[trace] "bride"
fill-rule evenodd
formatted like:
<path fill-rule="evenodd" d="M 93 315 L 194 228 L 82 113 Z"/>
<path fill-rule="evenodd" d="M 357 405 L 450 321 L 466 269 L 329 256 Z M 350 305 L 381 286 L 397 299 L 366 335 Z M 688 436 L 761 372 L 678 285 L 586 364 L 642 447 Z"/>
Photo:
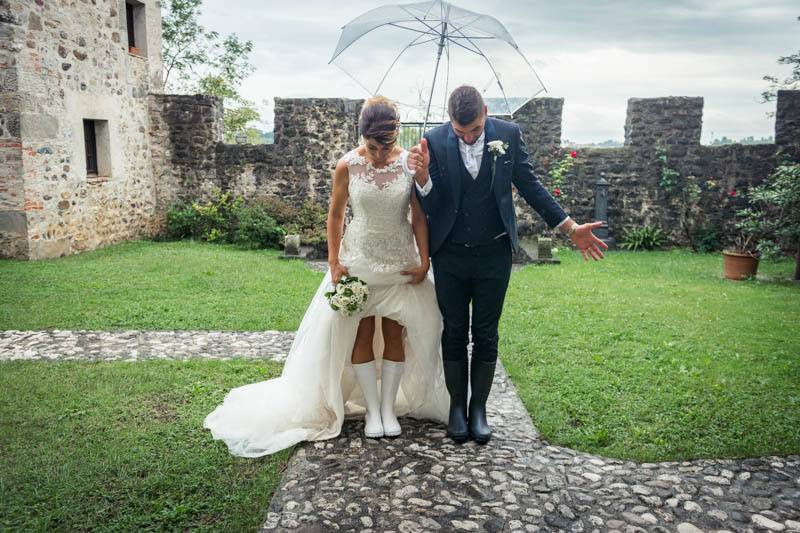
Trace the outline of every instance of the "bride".
<path fill-rule="evenodd" d="M 401 435 L 398 415 L 448 422 L 449 397 L 444 383 L 440 351 L 441 319 L 429 266 L 427 220 L 413 191 L 413 172 L 409 167 L 408 152 L 397 145 L 399 115 L 393 102 L 383 97 L 375 97 L 365 102 L 358 124 L 364 142 L 338 160 L 334 173 L 327 227 L 330 266 L 300 324 L 280 377 L 231 389 L 220 405 L 204 419 L 204 427 L 210 429 L 213 437 L 224 441 L 234 456 L 255 457 L 271 454 L 302 441 L 330 439 L 339 435 L 345 415 L 365 415 L 364 435 L 371 438 Z M 331 309 L 324 295 L 344 275 L 357 276 L 368 284 L 369 295 L 362 311 L 346 318 Z M 352 221 L 343 229 L 348 198 L 353 212 Z"/>

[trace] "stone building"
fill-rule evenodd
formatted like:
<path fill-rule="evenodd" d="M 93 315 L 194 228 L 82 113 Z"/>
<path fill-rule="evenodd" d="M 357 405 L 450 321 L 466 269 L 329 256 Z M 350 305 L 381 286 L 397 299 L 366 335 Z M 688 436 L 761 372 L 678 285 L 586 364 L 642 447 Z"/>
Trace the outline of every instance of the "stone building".
<path fill-rule="evenodd" d="M 0 6 L 0 257 L 37 259 L 72 254 L 124 240 L 153 236 L 162 230 L 166 211 L 176 200 L 199 198 L 218 188 L 251 198 L 276 195 L 297 205 L 308 199 L 326 206 L 330 192 L 331 173 L 338 158 L 358 142 L 357 119 L 362 101 L 337 98 L 283 99 L 275 100 L 275 144 L 266 145 L 232 145 L 223 143 L 223 107 L 219 97 L 160 94 L 162 69 L 159 2 L 152 0 L 99 0 L 69 3 L 39 0 L 5 0 Z M 610 233 L 618 239 L 624 229 L 647 223 L 661 226 L 672 242 L 686 243 L 676 216 L 659 184 L 662 167 L 654 151 L 660 146 L 666 150 L 670 168 L 704 183 L 711 179 L 720 185 L 716 192 L 706 191 L 700 207 L 721 231 L 720 239 L 729 238 L 737 201 L 720 201 L 727 190 L 742 190 L 760 181 L 775 168 L 781 151 L 800 159 L 800 91 L 780 91 L 777 99 L 775 144 L 711 146 L 700 145 L 703 99 L 699 97 L 631 98 L 628 103 L 624 148 L 581 149 L 567 176 L 568 197 L 561 202 L 574 219 L 592 220 L 595 182 L 602 177 L 610 184 L 608 195 Z M 521 126 L 537 172 L 543 176 L 565 152 L 561 144 L 562 98 L 536 98 L 512 117 Z M 518 200 L 519 230 L 524 234 L 547 232 L 540 217 Z"/>
<path fill-rule="evenodd" d="M 154 232 L 155 192 L 149 140 L 148 94 L 160 90 L 162 73 L 160 8 L 157 0 L 100 0 L 89 2 L 56 2 L 40 0 L 6 0 L 0 4 L 0 150 L 0 256 L 36 259 L 80 252 L 122 240 L 135 238 Z"/>

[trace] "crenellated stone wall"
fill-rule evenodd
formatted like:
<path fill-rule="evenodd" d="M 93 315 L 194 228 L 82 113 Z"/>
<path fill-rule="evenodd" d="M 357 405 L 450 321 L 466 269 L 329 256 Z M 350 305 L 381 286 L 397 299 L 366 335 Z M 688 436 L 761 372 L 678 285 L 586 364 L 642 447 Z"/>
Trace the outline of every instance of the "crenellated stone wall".
<path fill-rule="evenodd" d="M 218 173 L 221 186 L 248 196 L 278 195 L 298 205 L 307 199 L 327 205 L 331 183 L 332 172 L 338 159 L 358 143 L 357 123 L 362 101 L 336 98 L 287 99 L 275 98 L 274 144 L 253 146 L 225 145 L 217 147 Z"/>
<path fill-rule="evenodd" d="M 3 39 L 0 45 L 0 102 L 0 256 L 35 259 L 65 255 L 153 233 L 156 208 L 150 151 L 148 93 L 160 90 L 162 66 L 159 1 L 147 0 L 138 4 L 138 51 L 129 52 L 125 0 L 73 3 L 20 0 L 7 0 L 0 8 Z M 87 173 L 83 119 L 98 120 L 98 157 L 102 169 L 95 176 Z"/>
<path fill-rule="evenodd" d="M 198 96 L 152 95 L 151 100 L 151 141 L 157 177 L 158 211 L 163 214 L 175 200 L 203 197 L 215 189 L 228 190 L 246 197 L 279 196 L 299 206 L 306 198 L 326 205 L 330 193 L 331 173 L 339 157 L 357 144 L 357 120 L 361 105 L 361 100 L 335 99 L 275 99 L 275 144 L 247 145 L 226 144 L 222 142 L 222 104 L 219 98 Z"/>
<path fill-rule="evenodd" d="M 688 243 L 673 207 L 659 183 L 663 166 L 656 156 L 656 146 L 664 147 L 668 166 L 686 176 L 694 176 L 702 192 L 700 203 L 705 227 L 717 230 L 721 242 L 729 242 L 734 231 L 734 212 L 745 205 L 744 193 L 750 185 L 760 183 L 776 166 L 780 151 L 800 161 L 800 91 L 778 91 L 775 144 L 707 146 L 700 145 L 704 99 L 697 97 L 630 98 L 628 102 L 624 148 L 584 148 L 576 150 L 574 165 L 566 174 L 565 197 L 558 200 L 568 213 L 579 221 L 593 221 L 595 184 L 602 177 L 608 182 L 608 217 L 611 234 L 618 240 L 626 229 L 645 224 L 658 225 L 673 243 L 684 245 Z M 542 110 L 548 107 L 526 105 L 515 117 L 526 138 L 539 136 L 540 131 L 555 131 L 556 124 L 561 122 L 560 114 Z M 555 162 L 570 153 L 555 137 L 551 143 L 528 143 L 537 173 L 545 177 Z M 517 196 L 516 204 L 521 234 L 539 234 L 548 231 L 542 220 Z M 538 125 L 532 137 L 529 133 L 528 124 Z"/>

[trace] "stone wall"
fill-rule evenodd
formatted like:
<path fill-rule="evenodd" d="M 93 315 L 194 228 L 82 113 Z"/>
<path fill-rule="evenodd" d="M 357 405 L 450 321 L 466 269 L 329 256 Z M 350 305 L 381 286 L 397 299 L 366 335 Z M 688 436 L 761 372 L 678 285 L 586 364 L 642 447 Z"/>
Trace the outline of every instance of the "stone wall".
<path fill-rule="evenodd" d="M 20 27 L 21 23 L 19 12 L 4 4 L 0 9 L 0 257 L 28 257 L 27 219 L 25 213 L 25 197 L 24 193 L 20 112 L 23 97 L 18 93 L 19 83 L 19 67 L 15 54 L 25 46 L 25 36 Z"/>
<path fill-rule="evenodd" d="M 780 151 L 800 160 L 800 91 L 780 91 L 777 103 L 775 144 L 708 146 L 700 145 L 703 99 L 698 97 L 632 98 L 628 102 L 624 148 L 578 148 L 574 166 L 567 172 L 565 191 L 567 198 L 558 200 L 569 214 L 580 222 L 593 220 L 595 183 L 602 177 L 610 184 L 608 194 L 608 216 L 611 235 L 618 240 L 626 229 L 645 224 L 657 224 L 673 243 L 685 245 L 689 242 L 659 182 L 662 166 L 656 156 L 656 147 L 661 146 L 666 150 L 668 165 L 685 176 L 694 176 L 703 191 L 700 204 L 706 225 L 718 229 L 721 242 L 729 242 L 734 230 L 734 212 L 745 205 L 743 195 L 749 185 L 760 183 L 775 167 Z M 554 131 L 561 121 L 559 98 L 551 105 L 525 106 L 514 119 L 521 125 L 526 138 L 538 136 L 540 131 Z M 539 175 L 544 177 L 557 160 L 571 151 L 560 146 L 556 137 L 549 143 L 528 143 Z M 516 203 L 521 234 L 537 234 L 548 231 L 541 219 L 518 196 Z M 530 136 L 528 124 L 535 124 L 534 136 Z M 717 186 L 708 187 L 709 180 Z"/>
<path fill-rule="evenodd" d="M 218 98 L 197 96 L 153 95 L 151 99 L 151 140 L 157 177 L 157 193 L 159 212 L 163 213 L 176 200 L 207 196 L 214 189 L 228 190 L 246 197 L 279 196 L 297 205 L 308 199 L 326 204 L 330 193 L 331 173 L 338 158 L 357 143 L 357 119 L 362 101 L 342 99 L 275 99 L 275 144 L 249 145 L 226 144 L 222 142 L 222 102 Z"/>
<path fill-rule="evenodd" d="M 150 125 L 149 134 L 155 190 L 156 216 L 154 223 L 157 227 L 163 227 L 163 218 L 169 206 L 180 199 L 194 198 L 203 192 L 220 186 L 217 176 L 216 154 L 223 137 L 223 110 L 220 98 L 200 95 L 184 96 L 154 94 L 149 96 L 149 111 Z"/>
<path fill-rule="evenodd" d="M 155 202 L 149 136 L 148 93 L 160 90 L 162 69 L 159 2 L 150 0 L 140 3 L 138 23 L 140 56 L 129 52 L 124 0 L 70 3 L 10 0 L 3 3 L 2 88 L 0 166 L 0 256 L 36 259 L 70 254 L 153 233 Z M 98 153 L 103 166 L 97 176 L 87 175 L 83 123 L 84 118 L 99 122 Z"/>
<path fill-rule="evenodd" d="M 592 221 L 595 184 L 602 176 L 610 185 L 608 193 L 610 234 L 619 239 L 625 229 L 646 224 L 659 225 L 673 243 L 687 244 L 674 211 L 659 184 L 662 167 L 656 156 L 656 146 L 665 148 L 669 166 L 687 176 L 694 175 L 704 192 L 701 204 L 709 225 L 718 227 L 721 240 L 728 240 L 733 232 L 733 212 L 744 204 L 741 195 L 749 185 L 758 183 L 775 168 L 779 149 L 799 156 L 800 117 L 797 91 L 780 91 L 777 104 L 776 144 L 709 146 L 700 145 L 703 99 L 696 97 L 633 98 L 629 99 L 623 148 L 578 149 L 575 164 L 567 174 L 561 205 L 578 221 Z M 190 96 L 158 95 L 151 97 L 152 142 L 158 185 L 158 212 L 163 213 L 177 198 L 193 198 L 217 188 L 250 197 L 278 196 L 298 206 L 307 198 L 327 206 L 332 172 L 338 158 L 357 143 L 357 118 L 362 101 L 339 99 L 275 99 L 275 145 L 233 145 L 221 143 L 222 104 L 217 98 Z M 512 119 L 521 126 L 538 175 L 545 177 L 556 162 L 571 151 L 560 146 L 563 98 L 537 98 L 521 108 Z M 548 233 L 542 219 L 517 196 L 516 205 L 521 235 Z M 709 180 L 717 185 L 709 189 Z"/>
<path fill-rule="evenodd" d="M 362 102 L 358 100 L 313 98 L 309 99 L 291 99 L 275 98 L 275 119 L 274 144 L 249 147 L 233 145 L 223 145 L 218 148 L 218 170 L 221 186 L 248 196 L 279 195 L 297 205 L 307 199 L 327 205 L 330 192 L 332 172 L 338 159 L 346 152 L 357 145 L 357 124 Z"/>

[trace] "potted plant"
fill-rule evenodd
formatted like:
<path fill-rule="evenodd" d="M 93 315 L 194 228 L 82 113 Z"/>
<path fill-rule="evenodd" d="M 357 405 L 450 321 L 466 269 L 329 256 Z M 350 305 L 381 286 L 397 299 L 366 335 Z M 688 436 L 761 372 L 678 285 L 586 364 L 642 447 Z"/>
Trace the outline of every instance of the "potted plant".
<path fill-rule="evenodd" d="M 748 229 L 744 229 L 741 221 L 737 225 L 741 232 L 735 237 L 733 245 L 723 250 L 723 259 L 724 275 L 726 279 L 739 280 L 756 276 L 760 255 L 757 249 L 754 234 L 748 233 Z"/>
<path fill-rule="evenodd" d="M 732 266 L 743 262 L 756 263 L 751 275 L 755 275 L 758 258 L 766 259 L 782 255 L 784 250 L 788 250 L 795 254 L 796 260 L 794 280 L 800 280 L 800 163 L 786 159 L 761 183 L 749 189 L 750 207 L 737 211 L 737 215 L 740 219 L 736 226 L 741 232 L 732 250 L 725 251 L 730 254 L 725 256 L 726 276 L 730 279 L 741 279 L 742 272 L 732 270 L 729 276 L 727 268 L 729 261 Z M 751 257 L 739 260 L 737 254 Z"/>

